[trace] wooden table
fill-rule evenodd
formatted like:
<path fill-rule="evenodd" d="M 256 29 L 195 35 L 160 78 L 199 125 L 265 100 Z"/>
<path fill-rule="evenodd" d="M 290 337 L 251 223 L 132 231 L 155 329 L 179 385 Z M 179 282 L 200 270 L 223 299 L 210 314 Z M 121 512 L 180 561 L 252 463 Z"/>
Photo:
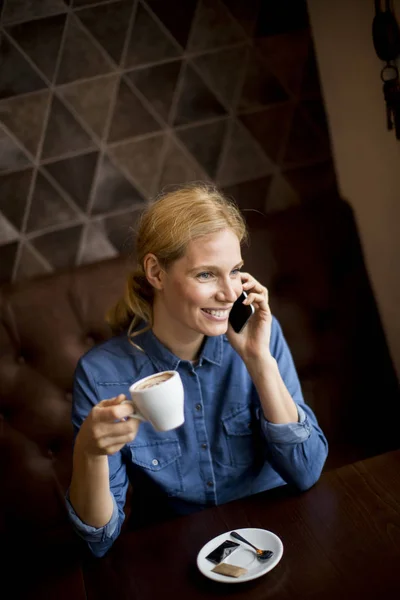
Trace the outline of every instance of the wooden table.
<path fill-rule="evenodd" d="M 382 455 L 325 473 L 312 489 L 300 494 L 294 494 L 285 488 L 253 496 L 142 530 L 122 535 L 106 557 L 92 561 L 83 569 L 88 600 L 160 600 L 167 598 L 194 600 L 220 597 L 251 600 L 272 599 L 356 600 L 361 599 L 387 600 L 400 597 L 400 450 Z M 243 527 L 265 528 L 274 532 L 283 540 L 284 553 L 280 562 L 272 571 L 253 581 L 236 585 L 227 585 L 209 580 L 198 571 L 196 564 L 197 553 L 206 542 L 218 534 Z"/>

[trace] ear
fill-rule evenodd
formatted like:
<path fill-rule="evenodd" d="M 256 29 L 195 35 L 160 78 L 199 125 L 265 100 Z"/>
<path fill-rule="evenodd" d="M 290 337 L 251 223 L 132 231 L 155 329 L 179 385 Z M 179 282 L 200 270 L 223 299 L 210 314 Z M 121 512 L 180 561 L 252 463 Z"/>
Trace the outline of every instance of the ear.
<path fill-rule="evenodd" d="M 157 258 L 154 254 L 150 253 L 145 256 L 144 261 L 144 271 L 147 279 L 150 284 L 157 290 L 162 290 L 164 285 L 164 277 L 165 273 L 159 263 Z"/>

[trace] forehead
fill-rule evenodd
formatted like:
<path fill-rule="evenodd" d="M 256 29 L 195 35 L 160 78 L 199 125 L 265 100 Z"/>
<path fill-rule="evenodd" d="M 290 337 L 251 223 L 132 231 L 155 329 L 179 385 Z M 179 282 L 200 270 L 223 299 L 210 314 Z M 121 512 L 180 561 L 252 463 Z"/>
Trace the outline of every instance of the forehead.
<path fill-rule="evenodd" d="M 184 258 L 186 263 L 197 264 L 223 264 L 227 262 L 235 264 L 241 260 L 241 252 L 239 239 L 232 230 L 228 229 L 206 235 L 191 241 L 188 245 Z"/>

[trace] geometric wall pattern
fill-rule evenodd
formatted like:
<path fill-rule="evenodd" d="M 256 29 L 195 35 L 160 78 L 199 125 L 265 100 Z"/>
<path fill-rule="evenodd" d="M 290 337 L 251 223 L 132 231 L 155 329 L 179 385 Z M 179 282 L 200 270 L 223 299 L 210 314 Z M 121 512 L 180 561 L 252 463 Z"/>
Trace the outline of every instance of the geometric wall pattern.
<path fill-rule="evenodd" d="M 329 137 L 305 4 L 297 0 L 42 0 L 4 0 L 0 24 L 0 282 L 16 281 L 70 266 L 97 261 L 130 250 L 135 221 L 141 210 L 159 191 L 172 184 L 195 180 L 212 180 L 238 201 L 239 207 L 269 213 L 315 197 L 323 198 L 337 194 Z"/>

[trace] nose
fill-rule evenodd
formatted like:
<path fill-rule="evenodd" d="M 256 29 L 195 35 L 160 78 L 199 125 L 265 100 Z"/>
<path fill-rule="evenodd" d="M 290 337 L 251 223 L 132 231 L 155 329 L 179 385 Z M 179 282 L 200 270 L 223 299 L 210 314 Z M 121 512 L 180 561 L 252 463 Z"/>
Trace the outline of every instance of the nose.
<path fill-rule="evenodd" d="M 222 282 L 220 288 L 217 293 L 216 298 L 219 301 L 227 303 L 234 303 L 239 296 L 242 290 L 236 290 L 237 284 L 236 281 L 234 285 L 231 280 L 227 280 Z"/>

